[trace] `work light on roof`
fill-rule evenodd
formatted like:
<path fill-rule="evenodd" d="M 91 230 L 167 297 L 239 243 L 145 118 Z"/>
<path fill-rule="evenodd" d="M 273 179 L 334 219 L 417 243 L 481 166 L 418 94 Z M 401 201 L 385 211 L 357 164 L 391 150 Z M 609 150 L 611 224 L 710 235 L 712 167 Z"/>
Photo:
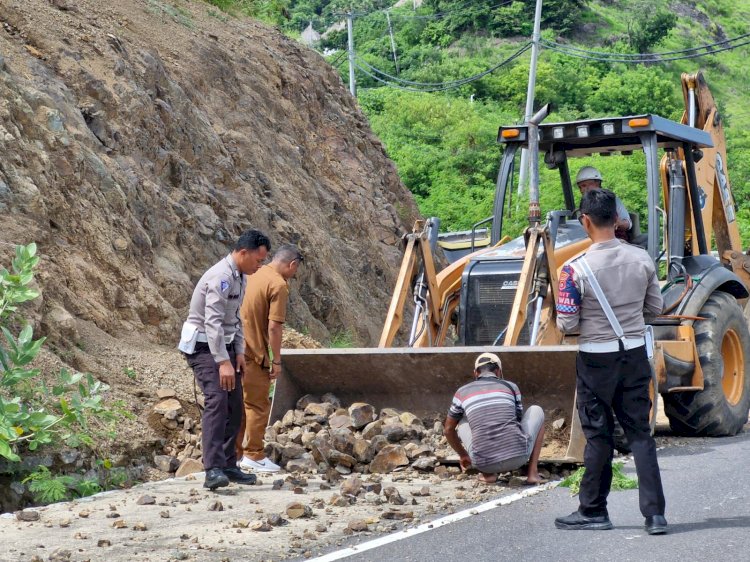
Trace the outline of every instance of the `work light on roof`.
<path fill-rule="evenodd" d="M 589 135 L 589 130 L 587 125 L 581 125 L 576 127 L 577 131 L 577 136 L 580 137 L 588 137 Z"/>
<path fill-rule="evenodd" d="M 556 139 L 560 139 L 564 138 L 564 127 L 554 127 L 553 130 L 553 138 Z"/>
<path fill-rule="evenodd" d="M 615 133 L 615 127 L 614 123 L 610 122 L 607 122 L 602 124 L 602 130 L 604 135 L 611 135 Z"/>

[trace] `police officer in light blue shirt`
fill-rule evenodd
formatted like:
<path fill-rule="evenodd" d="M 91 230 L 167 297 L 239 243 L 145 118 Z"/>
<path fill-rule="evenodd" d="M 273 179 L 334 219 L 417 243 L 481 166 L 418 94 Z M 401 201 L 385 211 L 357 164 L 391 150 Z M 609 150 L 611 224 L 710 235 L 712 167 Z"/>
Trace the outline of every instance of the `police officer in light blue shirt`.
<path fill-rule="evenodd" d="M 205 398 L 205 406 L 202 416 L 202 444 L 203 464 L 206 471 L 204 486 L 212 490 L 227 485 L 231 481 L 244 484 L 254 484 L 257 477 L 242 472 L 236 465 L 235 439 L 240 426 L 243 406 L 242 375 L 244 368 L 244 340 L 239 313 L 244 294 L 245 278 L 259 269 L 271 248 L 269 239 L 260 231 L 248 230 L 240 236 L 231 253 L 220 260 L 203 275 L 194 289 L 187 320 L 183 326 L 179 348 L 184 353 Z"/>

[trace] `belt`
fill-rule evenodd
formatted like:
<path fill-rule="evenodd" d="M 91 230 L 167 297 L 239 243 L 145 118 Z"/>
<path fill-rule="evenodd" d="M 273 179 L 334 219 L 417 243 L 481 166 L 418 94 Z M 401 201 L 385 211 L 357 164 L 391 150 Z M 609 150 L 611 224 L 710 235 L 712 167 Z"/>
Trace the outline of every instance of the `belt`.
<path fill-rule="evenodd" d="M 197 336 L 195 341 L 197 342 L 208 343 L 207 335 L 206 334 L 202 332 L 198 332 Z M 232 337 L 226 336 L 224 338 L 226 346 L 232 343 L 234 339 L 234 335 L 230 336 Z"/>
<path fill-rule="evenodd" d="M 631 350 L 645 345 L 645 337 L 637 337 L 635 338 L 624 338 L 623 340 L 617 340 L 605 342 L 588 342 L 579 344 L 579 351 L 590 353 L 606 353 L 615 352 L 620 350 L 620 341 L 621 341 L 625 350 Z"/>

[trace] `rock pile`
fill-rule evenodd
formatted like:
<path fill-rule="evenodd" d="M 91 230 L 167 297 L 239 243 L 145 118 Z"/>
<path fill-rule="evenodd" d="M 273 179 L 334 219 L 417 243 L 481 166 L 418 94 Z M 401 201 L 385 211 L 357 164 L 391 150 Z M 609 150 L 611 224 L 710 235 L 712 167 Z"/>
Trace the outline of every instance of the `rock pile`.
<path fill-rule="evenodd" d="M 319 397 L 307 395 L 299 399 L 294 410 L 288 410 L 283 417 L 267 429 L 265 453 L 270 459 L 290 472 L 323 472 L 330 482 L 352 473 L 390 473 L 405 466 L 422 471 L 431 471 L 439 465 L 441 459 L 451 454 L 442 432 L 442 425 L 439 421 L 429 424 L 412 413 L 385 408 L 378 412 L 371 404 L 359 402 L 344 408 L 336 396 L 330 393 Z"/>
<path fill-rule="evenodd" d="M 158 401 L 153 408 L 153 414 L 158 423 L 166 429 L 172 438 L 164 445 L 163 454 L 154 456 L 154 466 L 163 472 L 172 473 L 176 476 L 183 476 L 203 470 L 202 460 L 201 432 L 200 420 L 195 418 L 185 411 L 185 409 L 173 390 L 161 388 L 157 392 Z"/>

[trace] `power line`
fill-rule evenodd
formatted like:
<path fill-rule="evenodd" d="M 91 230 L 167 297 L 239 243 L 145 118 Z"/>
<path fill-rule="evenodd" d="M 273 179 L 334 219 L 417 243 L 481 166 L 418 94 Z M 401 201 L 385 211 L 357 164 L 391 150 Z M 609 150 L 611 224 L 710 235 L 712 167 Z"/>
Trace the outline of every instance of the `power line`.
<path fill-rule="evenodd" d="M 726 45 L 745 38 L 750 37 L 750 33 L 746 33 L 733 38 L 727 39 L 710 44 L 705 44 L 701 46 L 679 50 L 668 51 L 656 53 L 617 53 L 601 51 L 595 51 L 547 40 L 542 39 L 542 42 L 549 46 L 554 46 L 564 48 L 568 50 L 580 52 L 592 55 L 610 56 L 633 57 L 635 58 L 647 56 L 666 56 L 698 51 L 722 45 Z"/>
<path fill-rule="evenodd" d="M 750 44 L 750 38 L 746 41 L 732 44 L 733 41 L 750 37 L 749 33 L 736 38 L 710 45 L 706 45 L 698 48 L 660 53 L 643 53 L 631 54 L 590 51 L 545 40 L 540 41 L 547 49 L 578 58 L 603 62 L 615 62 L 635 64 L 650 63 L 657 63 L 697 58 L 735 49 Z M 718 44 L 728 45 L 721 48 L 712 48 Z M 705 50 L 705 52 L 696 52 L 699 50 Z M 679 53 L 691 53 L 682 55 Z"/>
<path fill-rule="evenodd" d="M 329 63 L 332 67 L 338 67 L 343 58 L 348 54 L 347 51 L 342 51 L 334 61 Z"/>
<path fill-rule="evenodd" d="M 406 80 L 388 73 L 375 67 L 359 57 L 355 57 L 355 66 L 366 75 L 384 84 L 406 90 L 425 92 L 442 91 L 456 88 L 480 79 L 508 64 L 520 56 L 531 47 L 531 43 L 526 43 L 512 55 L 499 63 L 479 73 L 462 79 L 443 82 L 422 82 Z"/>
<path fill-rule="evenodd" d="M 409 15 L 397 13 L 391 11 L 391 16 L 403 19 L 438 19 L 450 15 L 464 12 L 471 8 L 478 8 L 490 10 L 511 4 L 516 0 L 506 0 L 502 2 L 485 8 L 481 6 L 481 2 L 473 1 L 467 2 L 460 7 L 453 10 L 432 14 L 418 15 Z M 373 10 L 369 12 L 352 12 L 352 16 L 359 18 L 374 14 L 383 13 L 392 10 L 392 6 L 384 9 Z M 335 13 L 334 17 L 344 17 L 348 14 L 342 13 Z"/>
<path fill-rule="evenodd" d="M 516 0 L 506 0 L 506 1 L 484 8 L 482 6 L 478 6 L 475 2 L 468 2 L 462 7 L 452 10 L 433 14 L 417 15 L 409 15 L 392 12 L 391 16 L 403 19 L 439 19 L 451 15 L 465 11 L 468 7 L 482 8 L 487 10 L 491 10 L 511 4 Z"/>

